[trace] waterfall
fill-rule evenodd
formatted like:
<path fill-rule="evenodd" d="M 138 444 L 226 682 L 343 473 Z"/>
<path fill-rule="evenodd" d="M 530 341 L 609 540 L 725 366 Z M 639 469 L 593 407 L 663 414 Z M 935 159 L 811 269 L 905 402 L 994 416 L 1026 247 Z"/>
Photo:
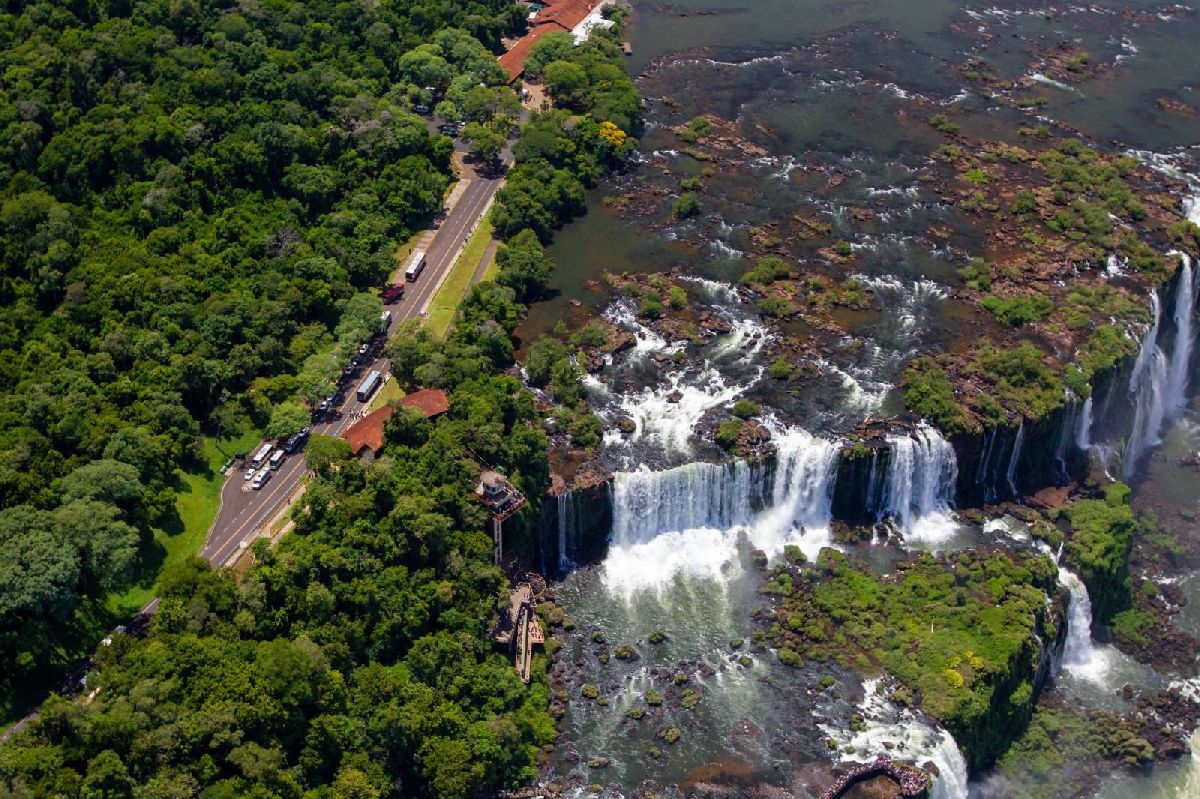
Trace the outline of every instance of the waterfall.
<path fill-rule="evenodd" d="M 1161 308 L 1157 293 L 1152 291 L 1151 300 L 1153 323 L 1143 338 L 1130 380 L 1130 390 L 1135 410 L 1133 425 L 1125 448 L 1122 466 L 1123 477 L 1127 480 L 1132 476 L 1137 465 L 1146 450 L 1160 442 L 1158 436 L 1165 414 L 1165 388 L 1167 377 L 1167 359 L 1157 342 L 1161 318 Z"/>
<path fill-rule="evenodd" d="M 940 773 L 933 781 L 930 799 L 965 799 L 968 795 L 968 775 L 966 763 L 953 737 L 949 732 L 924 716 L 891 703 L 887 696 L 889 691 L 881 690 L 881 678 L 871 678 L 862 683 L 865 695 L 858 714 L 864 721 L 856 732 L 841 726 L 819 724 L 820 729 L 837 743 L 845 758 L 858 762 L 869 762 L 882 753 L 920 766 L 931 761 Z"/>
<path fill-rule="evenodd" d="M 989 465 L 999 427 L 992 427 L 987 437 L 979 463 L 976 470 L 975 485 L 984 487 L 984 498 L 988 500 L 992 499 L 994 495 L 990 478 Z"/>
<path fill-rule="evenodd" d="M 702 528 L 722 529 L 749 522 L 753 512 L 751 498 L 757 491 L 751 480 L 751 466 L 745 461 L 740 460 L 727 464 L 696 462 L 658 472 L 643 468 L 633 472 L 619 472 L 614 476 L 612 544 L 623 547 L 646 542 L 663 533 Z"/>
<path fill-rule="evenodd" d="M 1007 485 L 1011 493 L 1014 497 L 1019 495 L 1015 480 L 1016 472 L 1022 452 L 1024 444 L 1025 433 L 1024 426 L 1024 419 L 1022 418 L 1016 433 L 1013 445 L 1005 475 Z"/>
<path fill-rule="evenodd" d="M 1192 262 L 1187 254 L 1179 254 L 1181 262 L 1174 313 L 1174 318 L 1176 325 L 1176 336 L 1168 370 L 1166 397 L 1167 412 L 1174 419 L 1186 406 L 1193 340 L 1193 317 L 1195 313 L 1195 289 L 1193 278 Z"/>
<path fill-rule="evenodd" d="M 1076 423 L 1075 440 L 1077 448 L 1084 452 L 1091 448 L 1091 430 L 1093 422 L 1093 398 L 1090 394 L 1085 400 L 1082 407 L 1082 411 Z"/>
<path fill-rule="evenodd" d="M 1078 576 L 1060 565 L 1058 572 L 1059 581 L 1068 589 L 1070 596 L 1068 607 L 1067 638 L 1063 653 L 1062 666 L 1074 677 L 1102 685 L 1111 667 L 1108 648 L 1098 646 L 1093 642 L 1091 634 L 1092 607 L 1086 587 Z"/>
<path fill-rule="evenodd" d="M 910 435 L 888 437 L 891 459 L 887 475 L 881 516 L 893 516 L 906 538 L 933 541 L 940 540 L 954 530 L 948 523 L 957 481 L 957 460 L 952 446 L 932 427 L 923 424 Z"/>
<path fill-rule="evenodd" d="M 568 490 L 558 494 L 556 498 L 557 504 L 558 562 L 560 571 L 565 572 L 574 569 L 576 565 L 568 554 L 573 548 L 575 543 L 577 524 L 573 492 Z"/>
<path fill-rule="evenodd" d="M 741 460 L 726 464 L 694 463 L 661 471 L 640 470 L 615 474 L 612 495 L 612 539 L 604 570 L 607 585 L 628 590 L 662 585 L 680 571 L 719 578 L 736 554 L 739 535 L 745 535 L 755 547 L 777 553 L 786 543 L 797 542 L 811 555 L 830 542 L 828 527 L 840 445 L 815 437 L 800 429 L 772 431 L 777 453 L 773 464 L 754 464 Z"/>

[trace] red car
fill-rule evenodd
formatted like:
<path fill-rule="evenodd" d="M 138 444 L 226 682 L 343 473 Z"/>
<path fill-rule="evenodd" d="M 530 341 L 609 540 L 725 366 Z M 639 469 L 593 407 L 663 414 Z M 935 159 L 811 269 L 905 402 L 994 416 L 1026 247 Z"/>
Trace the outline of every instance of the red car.
<path fill-rule="evenodd" d="M 382 293 L 382 300 L 384 304 L 391 304 L 396 302 L 402 298 L 404 293 L 405 287 L 404 283 L 398 283 L 388 286 Z"/>

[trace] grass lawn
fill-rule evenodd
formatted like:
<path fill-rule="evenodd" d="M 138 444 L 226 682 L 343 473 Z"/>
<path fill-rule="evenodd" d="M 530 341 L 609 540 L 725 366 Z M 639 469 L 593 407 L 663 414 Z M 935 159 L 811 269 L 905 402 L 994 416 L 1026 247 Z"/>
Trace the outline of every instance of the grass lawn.
<path fill-rule="evenodd" d="M 399 388 L 398 382 L 394 379 L 389 379 L 377 393 L 373 398 L 368 407 L 368 412 L 372 412 L 382 407 L 389 402 L 395 400 L 399 400 L 404 396 L 404 392 Z"/>
<path fill-rule="evenodd" d="M 495 280 L 499 270 L 495 255 L 493 252 L 481 280 L 486 281 Z"/>
<path fill-rule="evenodd" d="M 485 218 L 474 233 L 428 308 L 427 325 L 438 339 L 445 336 L 455 316 L 457 308 L 469 289 L 471 279 L 493 235 L 493 229 L 489 219 Z"/>
<path fill-rule="evenodd" d="M 249 452 L 261 439 L 261 431 L 250 430 L 234 438 L 217 441 L 209 437 L 203 437 L 201 445 L 202 461 L 187 472 L 179 470 L 181 486 L 176 502 L 177 520 L 168 530 L 154 529 L 154 537 L 159 547 L 153 568 L 144 569 L 142 579 L 122 593 L 108 596 L 106 603 L 109 610 L 121 616 L 127 616 L 137 611 L 154 597 L 158 573 L 163 569 L 201 551 L 218 509 L 221 491 L 225 478 L 219 471 L 226 461 L 233 454 Z"/>

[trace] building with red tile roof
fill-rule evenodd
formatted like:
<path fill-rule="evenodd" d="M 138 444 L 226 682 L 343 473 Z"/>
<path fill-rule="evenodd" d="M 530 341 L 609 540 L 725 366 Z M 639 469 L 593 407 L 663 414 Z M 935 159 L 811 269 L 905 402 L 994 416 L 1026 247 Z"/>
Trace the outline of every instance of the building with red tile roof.
<path fill-rule="evenodd" d="M 556 31 L 571 33 L 603 0 L 556 0 L 545 8 L 539 11 L 529 20 L 530 30 L 497 60 L 508 75 L 510 84 L 523 74 L 526 59 L 535 43 L 549 33 Z"/>
<path fill-rule="evenodd" d="M 384 425 L 395 409 L 394 405 L 388 404 L 370 413 L 346 430 L 341 436 L 350 443 L 352 453 L 357 456 L 369 449 L 373 454 L 382 448 L 384 441 Z M 446 413 L 449 409 L 448 398 L 443 391 L 436 389 L 421 389 L 398 400 L 400 406 L 415 408 L 423 413 L 427 419 Z"/>

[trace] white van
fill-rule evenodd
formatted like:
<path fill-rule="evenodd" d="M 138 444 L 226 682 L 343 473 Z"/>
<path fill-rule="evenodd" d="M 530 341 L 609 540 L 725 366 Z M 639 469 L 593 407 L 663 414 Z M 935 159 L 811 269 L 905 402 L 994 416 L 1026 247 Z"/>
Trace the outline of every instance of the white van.
<path fill-rule="evenodd" d="M 426 264 L 426 254 L 424 250 L 418 250 L 412 254 L 405 272 L 406 281 L 410 282 L 415 280 L 424 268 Z"/>
<path fill-rule="evenodd" d="M 281 449 L 276 449 L 271 455 L 269 461 L 269 469 L 272 471 L 278 470 L 282 464 L 286 456 L 284 451 Z"/>
<path fill-rule="evenodd" d="M 250 463 L 251 468 L 256 469 L 260 469 L 270 456 L 272 449 L 272 444 L 264 444 L 251 460 Z"/>
<path fill-rule="evenodd" d="M 259 490 L 268 482 L 271 476 L 270 468 L 264 467 L 257 473 L 252 482 L 251 486 L 253 490 Z"/>

